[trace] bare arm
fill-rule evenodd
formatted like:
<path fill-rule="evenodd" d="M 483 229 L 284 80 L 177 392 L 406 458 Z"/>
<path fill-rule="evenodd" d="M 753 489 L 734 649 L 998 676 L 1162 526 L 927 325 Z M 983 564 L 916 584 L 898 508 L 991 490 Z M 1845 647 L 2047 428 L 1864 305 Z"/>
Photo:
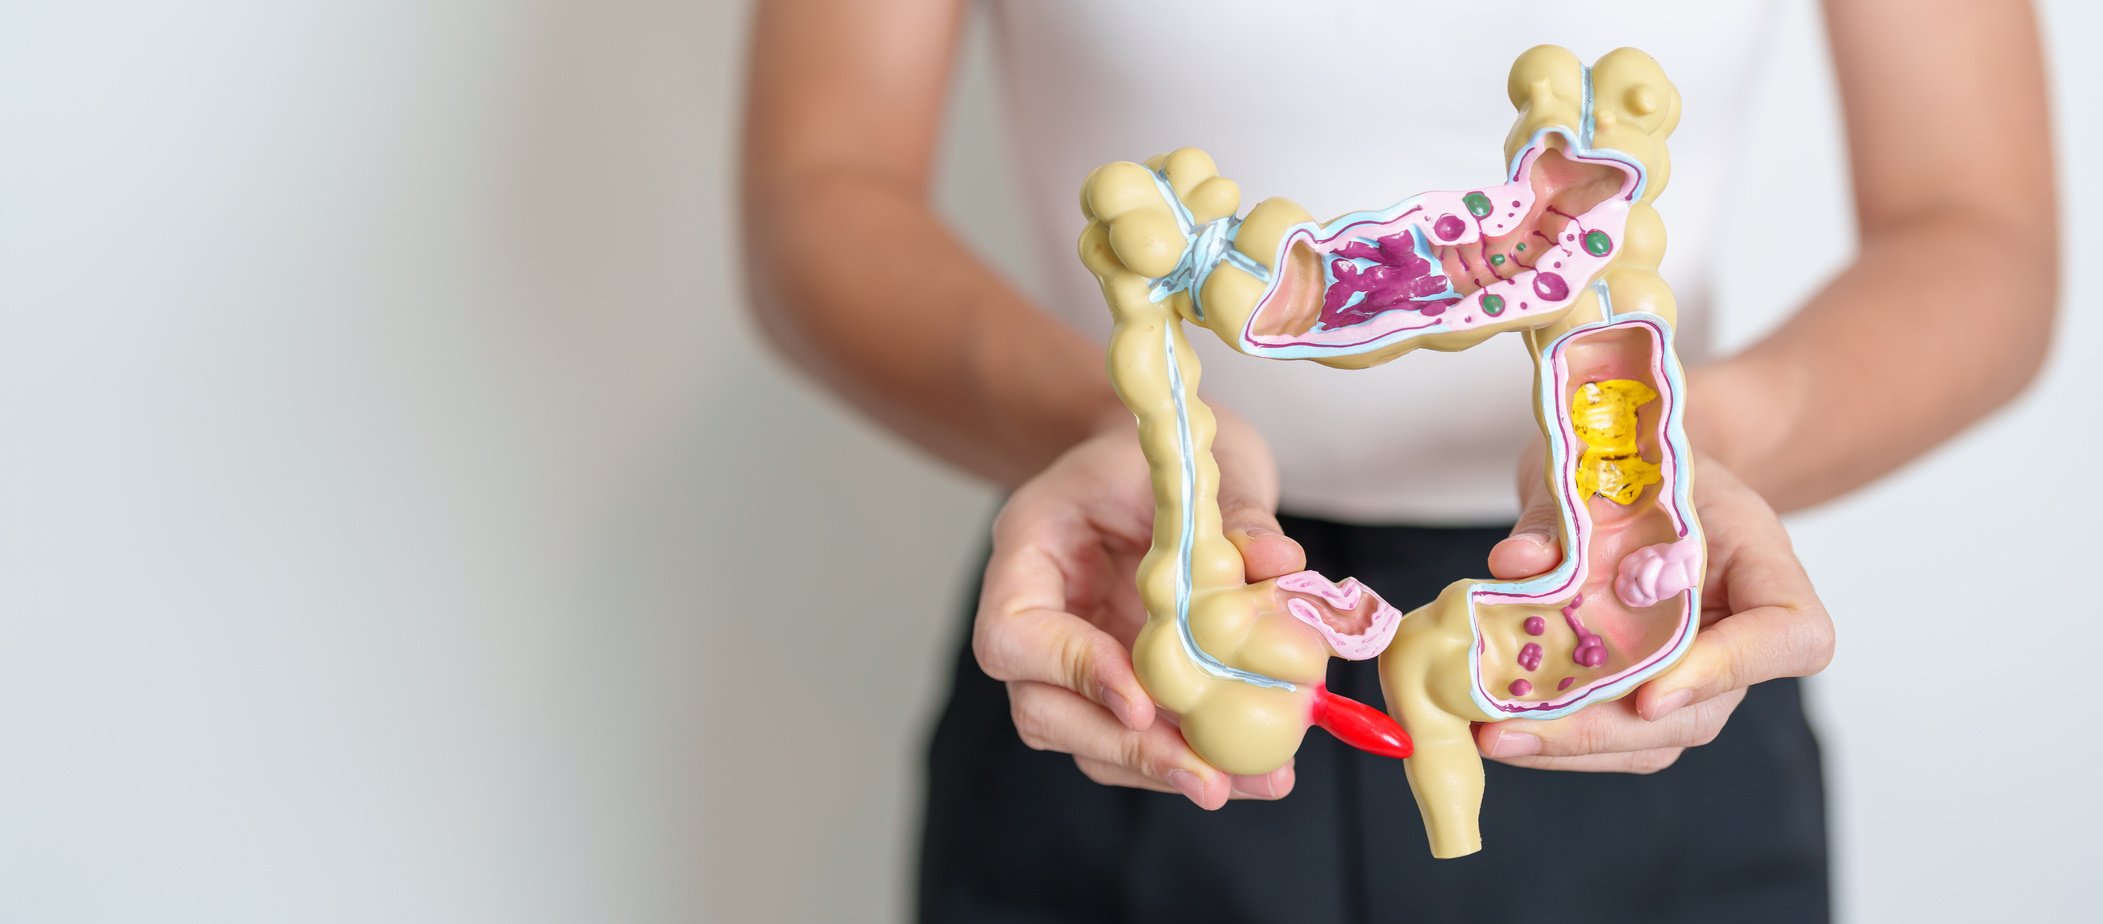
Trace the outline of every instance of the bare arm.
<path fill-rule="evenodd" d="M 2032 379 L 2048 347 L 2057 296 L 2058 238 L 2047 101 L 2034 12 L 2025 0 L 1826 0 L 1826 17 L 1847 123 L 1861 249 L 1855 261 L 1786 324 L 1737 357 L 1699 371 L 1691 421 L 1700 440 L 1780 509 L 1801 508 L 1833 498 L 1897 468 L 2011 400 Z"/>
<path fill-rule="evenodd" d="M 931 168 L 965 5 L 959 0 L 766 0 L 757 11 L 752 44 L 742 174 L 747 273 L 758 321 L 772 342 L 793 361 L 876 420 L 953 464 L 1005 485 L 1032 475 L 1104 420 L 1128 418 L 1105 380 L 1101 348 L 1037 308 L 961 243 L 929 204 Z"/>

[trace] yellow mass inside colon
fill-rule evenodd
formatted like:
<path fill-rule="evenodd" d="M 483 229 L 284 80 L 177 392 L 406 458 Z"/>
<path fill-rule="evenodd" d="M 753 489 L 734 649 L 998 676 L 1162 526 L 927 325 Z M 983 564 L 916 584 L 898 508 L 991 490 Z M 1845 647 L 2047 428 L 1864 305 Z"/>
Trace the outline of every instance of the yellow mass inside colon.
<path fill-rule="evenodd" d="M 1638 438 L 1638 408 L 1658 398 L 1657 392 L 1643 383 L 1623 378 L 1582 384 L 1575 392 L 1570 403 L 1573 428 L 1586 447 L 1576 467 L 1576 482 L 1581 498 L 1596 494 L 1626 505 L 1634 502 L 1644 487 L 1661 481 L 1659 466 L 1642 458 Z"/>

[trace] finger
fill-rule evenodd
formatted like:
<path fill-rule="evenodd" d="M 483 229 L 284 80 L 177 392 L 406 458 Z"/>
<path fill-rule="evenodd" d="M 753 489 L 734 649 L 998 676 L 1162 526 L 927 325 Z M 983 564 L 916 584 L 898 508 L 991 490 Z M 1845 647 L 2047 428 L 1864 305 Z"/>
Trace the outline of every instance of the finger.
<path fill-rule="evenodd" d="M 1655 773 L 1670 767 L 1684 752 L 1684 748 L 1665 748 L 1644 751 L 1562 757 L 1528 757 L 1507 759 L 1502 762 L 1515 766 L 1533 769 L 1576 772 L 1605 772 L 1646 774 Z"/>
<path fill-rule="evenodd" d="M 1732 614 L 1701 630 L 1679 665 L 1637 691 L 1637 705 L 1644 715 L 1660 720 L 1692 704 L 1702 704 L 1757 683 L 1778 678 L 1808 676 L 1824 669 L 1831 661 L 1835 645 L 1833 624 L 1822 606 L 1814 604 L 1809 606 L 1764 606 Z"/>
<path fill-rule="evenodd" d="M 1020 682 L 1009 684 L 1012 717 L 1021 740 L 1032 749 L 1059 752 L 1121 767 L 1180 792 L 1202 808 L 1217 809 L 1230 798 L 1232 785 L 1229 775 L 1209 765 L 1189 747 L 1176 727 L 1161 722 L 1143 730 L 1128 729 L 1102 708 L 1069 690 L 1042 683 Z"/>
<path fill-rule="evenodd" d="M 1284 535 L 1271 507 L 1223 485 L 1219 500 L 1223 528 L 1228 538 L 1242 554 L 1245 570 L 1245 579 L 1253 583 L 1306 569 L 1306 556 L 1303 548 L 1294 540 Z"/>
<path fill-rule="evenodd" d="M 1230 799 L 1238 800 L 1243 799 L 1269 801 L 1283 798 L 1290 793 L 1296 782 L 1295 767 L 1289 762 L 1286 766 L 1260 776 L 1231 775 Z M 1075 762 L 1084 775 L 1099 784 L 1166 792 L 1176 791 L 1170 786 L 1118 765 L 1083 757 L 1076 757 Z"/>
<path fill-rule="evenodd" d="M 1073 759 L 1081 772 L 1093 782 L 1104 785 L 1163 792 L 1176 792 L 1172 787 L 1125 767 L 1091 758 L 1077 756 Z"/>
<path fill-rule="evenodd" d="M 1815 674 L 1830 664 L 1835 650 L 1835 628 L 1777 519 L 1763 508 L 1744 512 L 1731 530 L 1712 535 L 1710 573 L 1712 582 L 1721 584 L 1729 614 L 1702 628 L 1681 663 L 1637 692 L 1637 703 L 1645 716 L 1661 717 L 1687 705 L 1706 701 L 1729 691 L 1772 679 Z"/>
<path fill-rule="evenodd" d="M 1560 564 L 1559 521 L 1555 500 L 1545 481 L 1542 456 L 1545 450 L 1528 453 L 1520 465 L 1519 490 L 1522 513 L 1510 536 L 1493 547 L 1489 556 L 1488 565 L 1493 576 L 1500 580 L 1516 580 L 1548 572 Z"/>
<path fill-rule="evenodd" d="M 1294 573 L 1306 569 L 1306 555 L 1299 543 L 1269 525 L 1228 530 L 1227 537 L 1241 553 L 1244 562 L 1245 580 L 1253 583 Z"/>
<path fill-rule="evenodd" d="M 981 602 L 973 630 L 973 652 L 983 671 L 996 680 L 1053 684 L 1078 693 L 1109 709 L 1127 728 L 1144 729 L 1154 722 L 1154 705 L 1136 677 L 1128 651 L 1108 633 L 1093 624 L 1064 611 L 1064 576 L 1053 561 L 1034 543 L 997 547 L 982 586 Z"/>
<path fill-rule="evenodd" d="M 1496 759 L 1540 757 L 1564 757 L 1637 752 L 1704 745 L 1714 740 L 1743 696 L 1743 691 L 1735 691 L 1651 722 L 1638 716 L 1626 700 L 1586 710 L 1564 718 L 1547 721 L 1512 720 L 1485 724 L 1477 728 L 1478 745 L 1486 756 Z"/>
<path fill-rule="evenodd" d="M 1214 446 L 1219 485 L 1217 495 L 1223 530 L 1244 557 L 1245 579 L 1253 583 L 1306 569 L 1306 554 L 1299 544 L 1284 535 L 1275 514 L 1277 503 L 1277 477 L 1275 465 L 1258 434 L 1244 422 L 1228 413 L 1217 416 L 1218 436 Z"/>
<path fill-rule="evenodd" d="M 1289 760 L 1287 764 L 1266 774 L 1258 775 L 1234 775 L 1230 777 L 1232 798 L 1270 801 L 1281 799 L 1290 794 L 1296 784 L 1296 764 Z"/>

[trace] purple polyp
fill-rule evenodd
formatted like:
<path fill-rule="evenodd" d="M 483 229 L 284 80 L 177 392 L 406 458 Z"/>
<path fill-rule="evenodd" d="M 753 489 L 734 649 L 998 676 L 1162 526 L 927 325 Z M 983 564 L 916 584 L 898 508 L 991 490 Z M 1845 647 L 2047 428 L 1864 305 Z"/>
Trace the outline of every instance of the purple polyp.
<path fill-rule="evenodd" d="M 1567 282 L 1558 274 L 1547 272 L 1541 272 L 1536 275 L 1533 284 L 1534 289 L 1539 296 L 1548 300 L 1558 302 L 1568 297 L 1569 289 Z"/>
<path fill-rule="evenodd" d="M 1450 214 L 1444 214 L 1433 225 L 1434 233 L 1442 240 L 1451 241 L 1459 238 L 1466 228 L 1465 223 L 1457 216 Z"/>
<path fill-rule="evenodd" d="M 1545 621 L 1543 617 L 1537 615 L 1528 617 L 1524 622 L 1523 626 L 1528 635 L 1539 636 L 1545 632 Z"/>
<path fill-rule="evenodd" d="M 1413 233 L 1406 231 L 1377 240 L 1377 245 L 1354 239 L 1335 251 L 1331 267 L 1335 280 L 1325 291 L 1321 323 L 1330 330 L 1357 324 L 1399 307 L 1413 307 L 1427 317 L 1436 317 L 1458 299 L 1419 301 L 1448 291 L 1451 285 L 1432 262 L 1416 254 Z M 1371 260 L 1375 265 L 1361 270 L 1352 260 Z M 1361 293 L 1365 296 L 1352 304 L 1353 296 Z"/>
<path fill-rule="evenodd" d="M 1520 666 L 1529 671 L 1537 670 L 1541 665 L 1543 658 L 1543 649 L 1537 643 L 1527 643 L 1520 652 L 1517 659 Z"/>
<path fill-rule="evenodd" d="M 1607 654 L 1603 639 L 1598 635 L 1587 630 L 1577 612 L 1584 602 L 1583 593 L 1579 593 L 1562 610 L 1562 614 L 1579 641 L 1573 653 L 1573 662 L 1587 668 L 1595 668 L 1604 664 Z"/>
<path fill-rule="evenodd" d="M 1557 687 L 1558 691 L 1566 690 L 1575 683 L 1575 676 L 1565 676 L 1558 682 Z"/>
<path fill-rule="evenodd" d="M 1532 690 L 1532 685 L 1528 680 L 1521 678 L 1511 682 L 1508 688 L 1511 696 L 1527 696 Z"/>

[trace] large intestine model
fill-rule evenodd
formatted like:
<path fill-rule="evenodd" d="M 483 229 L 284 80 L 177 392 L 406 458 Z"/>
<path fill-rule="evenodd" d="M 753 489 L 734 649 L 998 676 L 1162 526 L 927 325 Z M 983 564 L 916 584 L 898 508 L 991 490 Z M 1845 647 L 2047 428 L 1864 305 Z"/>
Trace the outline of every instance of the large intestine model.
<path fill-rule="evenodd" d="M 1623 696 L 1685 654 L 1697 628 L 1705 545 L 1690 502 L 1690 458 L 1682 424 L 1684 386 L 1673 348 L 1674 296 L 1656 272 L 1666 238 L 1653 202 L 1667 181 L 1666 138 L 1678 121 L 1680 97 L 1653 58 L 1631 48 L 1613 51 L 1588 68 L 1567 49 L 1541 45 L 1519 56 L 1507 82 L 1518 119 L 1506 142 L 1509 182 L 1468 190 L 1427 192 L 1386 208 L 1318 222 L 1289 200 L 1269 198 L 1238 219 L 1239 191 L 1204 152 L 1188 147 L 1143 163 L 1113 162 L 1091 173 L 1083 190 L 1082 260 L 1098 277 L 1115 320 L 1108 364 L 1119 394 L 1136 416 L 1157 502 L 1152 545 L 1137 574 L 1148 618 L 1132 649 L 1139 678 L 1201 756 L 1231 774 L 1263 774 L 1287 763 L 1314 724 L 1365 750 L 1403 759 L 1435 857 L 1477 852 L 1484 774 L 1470 723 L 1558 717 Z M 1535 362 L 1536 415 L 1547 445 L 1545 472 L 1558 507 L 1564 557 L 1556 570 L 1524 581 L 1460 580 L 1406 617 L 1353 579 L 1335 583 L 1310 571 L 1247 585 L 1239 553 L 1221 532 L 1211 411 L 1198 398 L 1199 366 L 1180 322 L 1201 325 L 1244 354 L 1364 369 L 1420 348 L 1459 351 L 1518 330 Z M 1378 658 L 1390 716 L 1323 689 L 1329 657 Z"/>

